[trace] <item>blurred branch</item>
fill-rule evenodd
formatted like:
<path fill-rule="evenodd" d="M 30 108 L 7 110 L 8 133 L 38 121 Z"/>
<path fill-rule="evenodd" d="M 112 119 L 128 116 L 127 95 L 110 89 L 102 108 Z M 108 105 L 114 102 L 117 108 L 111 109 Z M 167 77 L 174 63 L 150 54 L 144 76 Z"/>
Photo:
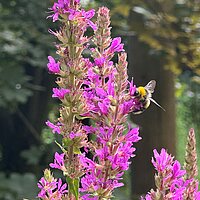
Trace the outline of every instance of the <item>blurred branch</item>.
<path fill-rule="evenodd" d="M 40 134 L 39 133 L 35 128 L 34 126 L 33 128 L 33 126 L 26 116 L 21 112 L 19 108 L 18 107 L 17 112 L 18 115 L 25 125 L 30 132 L 39 143 L 41 142 Z"/>

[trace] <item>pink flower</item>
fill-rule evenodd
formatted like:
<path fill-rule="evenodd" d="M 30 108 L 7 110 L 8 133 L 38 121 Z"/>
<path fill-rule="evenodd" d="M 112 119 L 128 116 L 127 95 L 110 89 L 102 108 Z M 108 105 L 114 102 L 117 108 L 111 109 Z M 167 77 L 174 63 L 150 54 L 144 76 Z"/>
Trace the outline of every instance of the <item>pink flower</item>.
<path fill-rule="evenodd" d="M 96 66 L 102 67 L 105 63 L 106 59 L 103 57 L 98 57 L 100 58 L 95 58 L 95 65 L 98 65 Z"/>
<path fill-rule="evenodd" d="M 124 115 L 130 113 L 131 109 L 131 108 L 135 107 L 135 103 L 134 105 L 135 102 L 132 100 L 128 100 L 130 101 L 126 101 L 122 103 L 119 107 L 120 107 L 120 112 Z"/>
<path fill-rule="evenodd" d="M 121 43 L 121 39 L 122 38 L 118 37 L 113 39 L 110 47 L 109 48 L 109 52 L 111 53 L 124 51 L 123 46 L 124 48 L 124 44 Z"/>
<path fill-rule="evenodd" d="M 58 2 L 55 2 L 52 8 L 49 9 L 51 10 L 55 13 L 47 17 L 48 18 L 52 17 L 53 18 L 53 22 L 57 21 L 59 16 L 59 14 L 65 13 L 69 8 L 70 4 L 70 0 L 58 0 Z"/>
<path fill-rule="evenodd" d="M 85 19 L 86 19 L 88 26 L 90 26 L 94 31 L 98 29 L 97 28 L 96 24 L 94 24 L 90 19 L 95 15 L 95 11 L 96 10 L 92 9 L 88 11 L 82 10 L 82 14 Z"/>
<path fill-rule="evenodd" d="M 42 190 L 38 193 L 38 197 L 44 199 L 50 199 L 54 200 L 57 199 L 61 199 L 64 193 L 65 194 L 67 191 L 66 189 L 67 185 L 66 183 L 62 185 L 62 180 L 60 179 L 59 178 L 58 183 L 56 179 L 51 180 L 53 181 L 48 181 L 43 177 L 39 180 L 38 187 Z"/>
<path fill-rule="evenodd" d="M 95 152 L 96 153 L 95 157 L 97 157 L 101 160 L 103 161 L 104 160 L 108 158 L 109 154 L 109 150 L 107 146 L 104 146 L 104 147 L 100 149 L 96 149 Z"/>
<path fill-rule="evenodd" d="M 135 94 L 136 88 L 136 84 L 135 86 L 132 79 L 131 82 L 129 84 L 129 92 L 130 96 L 133 96 Z"/>
<path fill-rule="evenodd" d="M 85 158 L 85 154 L 80 154 L 79 156 L 80 162 L 85 169 L 86 171 L 90 171 L 91 169 L 91 171 L 95 170 L 96 163 L 90 159 L 86 157 Z"/>
<path fill-rule="evenodd" d="M 93 170 L 92 172 L 88 173 L 83 177 L 81 179 L 81 187 L 82 185 L 81 191 L 84 192 L 90 191 L 93 192 L 98 190 L 100 185 L 101 185 L 101 180 L 97 178 L 98 174 L 102 173 L 101 172 L 100 170 L 99 173 L 95 173 Z"/>
<path fill-rule="evenodd" d="M 100 198 L 91 196 L 88 194 L 83 195 L 82 198 L 81 196 L 82 200 L 98 200 Z"/>
<path fill-rule="evenodd" d="M 172 168 L 172 166 L 171 166 L 173 162 L 173 157 L 172 157 L 167 153 L 165 149 L 161 149 L 161 153 L 159 155 L 156 149 L 154 149 L 153 151 L 155 159 L 155 161 L 152 157 L 152 162 L 155 168 L 158 172 L 162 172 L 164 170 L 168 167 Z"/>
<path fill-rule="evenodd" d="M 95 91 L 96 89 L 96 95 L 103 99 L 104 98 L 107 96 L 107 92 L 102 88 L 96 87 Z"/>
<path fill-rule="evenodd" d="M 60 88 L 62 89 L 54 88 L 53 89 L 53 93 L 52 97 L 59 98 L 60 99 L 64 99 L 65 95 L 68 94 L 69 94 L 70 90 L 68 89 Z"/>
<path fill-rule="evenodd" d="M 66 183 L 62 185 L 62 181 L 60 178 L 57 183 L 57 192 L 56 190 L 57 194 L 57 198 L 62 198 L 62 195 L 66 193 L 67 193 L 66 187 L 67 189 L 67 184 Z"/>
<path fill-rule="evenodd" d="M 96 10 L 92 9 L 88 11 L 86 11 L 82 9 L 81 11 L 70 9 L 69 12 L 70 13 L 68 19 L 71 21 L 78 21 L 80 24 L 85 23 L 86 26 L 84 26 L 86 27 L 82 26 L 82 29 L 84 29 L 88 26 L 92 28 L 94 30 L 98 29 L 97 28 L 97 27 L 90 19 L 95 15 L 95 11 Z"/>
<path fill-rule="evenodd" d="M 41 198 L 45 198 L 47 193 L 50 194 L 54 193 L 51 191 L 55 190 L 57 183 L 54 179 L 52 182 L 49 182 L 46 180 L 45 179 L 43 176 L 39 181 L 38 185 L 37 183 L 38 187 L 39 188 L 42 190 L 38 193 L 38 197 Z"/>
<path fill-rule="evenodd" d="M 54 124 L 49 121 L 48 122 L 47 120 L 46 125 L 51 128 L 53 133 L 55 133 L 60 134 L 61 130 L 60 129 L 61 124 L 59 123 L 57 123 L 57 125 Z"/>
<path fill-rule="evenodd" d="M 179 162 L 176 160 L 175 161 L 172 167 L 173 167 L 172 170 L 172 175 L 174 179 L 177 178 L 184 176 L 186 172 L 185 170 L 181 170 L 181 166 Z"/>
<path fill-rule="evenodd" d="M 120 187 L 124 185 L 123 183 L 119 183 L 118 180 L 110 180 L 105 181 L 102 175 L 102 171 L 100 170 L 95 170 L 97 171 L 93 171 L 90 173 L 86 173 L 86 175 L 85 176 L 81 178 L 81 184 L 82 186 L 81 191 L 84 192 L 91 191 L 93 193 L 99 189 L 103 190 L 101 189 L 103 188 L 108 191 L 112 191 L 115 188 Z"/>
<path fill-rule="evenodd" d="M 148 194 L 144 197 L 141 197 L 141 200 L 152 200 L 151 196 Z"/>
<path fill-rule="evenodd" d="M 102 144 L 105 144 L 110 141 L 113 133 L 113 127 L 100 127 L 97 134 L 98 141 Z"/>
<path fill-rule="evenodd" d="M 57 74 L 55 73 L 60 73 L 60 64 L 58 61 L 57 64 L 55 60 L 52 56 L 48 56 L 49 63 L 47 65 L 49 72 L 53 73 Z"/>
<path fill-rule="evenodd" d="M 57 21 L 59 17 L 59 15 L 65 14 L 66 13 L 70 13 L 71 9 L 72 10 L 77 7 L 77 6 L 80 2 L 80 0 L 58 0 L 58 2 L 55 2 L 52 8 L 50 8 L 54 14 L 51 15 L 46 18 L 48 18 L 52 17 L 53 18 L 53 22 Z M 72 4 L 74 5 L 73 9 L 72 8 Z"/>
<path fill-rule="evenodd" d="M 112 165 L 112 169 L 119 169 L 120 171 L 120 172 L 128 169 L 128 167 L 130 163 L 129 159 L 134 156 L 133 152 L 135 151 L 135 148 L 132 147 L 132 143 L 128 142 L 124 144 L 122 143 L 121 142 L 120 146 L 117 151 L 115 155 L 113 157 L 112 155 L 107 158 L 111 161 Z"/>
<path fill-rule="evenodd" d="M 125 136 L 125 140 L 131 142 L 137 142 L 143 138 L 139 137 L 139 128 L 134 128 L 128 132 Z"/>
<path fill-rule="evenodd" d="M 63 171 L 67 170 L 66 169 L 64 163 L 64 158 L 65 154 L 64 153 L 60 154 L 59 154 L 56 152 L 55 154 L 54 163 L 51 163 L 49 164 L 51 168 L 54 168 L 59 169 Z"/>
<path fill-rule="evenodd" d="M 105 99 L 101 102 L 98 102 L 98 106 L 101 114 L 106 115 L 108 114 L 110 104 L 110 100 L 109 99 Z"/>

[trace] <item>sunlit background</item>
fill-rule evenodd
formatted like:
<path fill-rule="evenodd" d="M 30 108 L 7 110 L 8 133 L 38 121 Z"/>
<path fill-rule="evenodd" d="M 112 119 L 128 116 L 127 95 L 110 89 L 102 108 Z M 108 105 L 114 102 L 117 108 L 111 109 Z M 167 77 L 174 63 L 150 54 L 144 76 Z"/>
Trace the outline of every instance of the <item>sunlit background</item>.
<path fill-rule="evenodd" d="M 153 79 L 158 82 L 155 90 L 154 99 L 165 108 L 166 112 L 153 105 L 141 115 L 131 115 L 129 121 L 140 127 L 140 133 L 143 139 L 137 147 L 136 156 L 132 161 L 131 169 L 125 175 L 124 182 L 126 186 L 116 191 L 114 199 L 139 199 L 138 196 L 146 193 L 153 185 L 154 170 L 151 164 L 152 149 L 165 147 L 182 163 L 184 163 L 185 146 L 187 134 L 190 127 L 195 128 L 198 154 L 200 158 L 200 0 L 93 0 L 82 0 L 83 6 L 87 8 L 93 7 L 97 10 L 99 6 L 107 6 L 111 9 L 112 31 L 112 36 L 121 36 L 128 54 L 130 78 L 134 77 L 135 85 L 144 85 Z M 0 4 L 0 95 L 0 199 L 5 200 L 35 199 L 37 194 L 37 182 L 42 175 L 43 171 L 53 159 L 53 154 L 58 148 L 55 144 L 56 138 L 44 124 L 47 119 L 53 120 L 57 117 L 59 103 L 51 98 L 55 77 L 47 72 L 46 66 L 48 54 L 55 56 L 55 39 L 48 33 L 48 29 L 58 29 L 58 23 L 54 23 L 49 19 L 45 19 L 49 14 L 48 8 L 52 6 L 53 0 L 38 1 L 34 0 L 2 0 Z M 200 159 L 198 165 L 200 169 Z"/>

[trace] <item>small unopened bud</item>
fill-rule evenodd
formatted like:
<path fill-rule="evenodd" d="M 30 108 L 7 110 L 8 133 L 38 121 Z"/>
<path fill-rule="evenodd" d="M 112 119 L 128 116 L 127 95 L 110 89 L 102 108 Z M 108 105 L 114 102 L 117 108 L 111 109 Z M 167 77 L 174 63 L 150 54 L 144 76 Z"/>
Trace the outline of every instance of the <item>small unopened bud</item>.
<path fill-rule="evenodd" d="M 44 177 L 48 182 L 52 182 L 54 178 L 53 175 L 52 175 L 50 170 L 49 169 L 45 169 L 44 172 Z"/>

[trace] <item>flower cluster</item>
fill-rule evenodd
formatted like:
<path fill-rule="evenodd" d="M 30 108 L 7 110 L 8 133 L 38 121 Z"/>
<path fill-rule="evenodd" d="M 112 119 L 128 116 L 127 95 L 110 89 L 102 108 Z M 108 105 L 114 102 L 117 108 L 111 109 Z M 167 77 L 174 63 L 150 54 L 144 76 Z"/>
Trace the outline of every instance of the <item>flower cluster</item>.
<path fill-rule="evenodd" d="M 99 8 L 95 24 L 92 20 L 96 12 L 92 9 L 87 11 L 81 8 L 80 0 L 58 0 L 50 9 L 52 13 L 49 17 L 53 18 L 53 22 L 59 21 L 63 24 L 58 31 L 49 30 L 50 33 L 58 39 L 59 43 L 56 44 L 58 59 L 48 56 L 49 61 L 47 65 L 49 72 L 58 75 L 56 82 L 58 86 L 53 89 L 52 97 L 61 100 L 61 105 L 59 112 L 59 118 L 54 122 L 47 121 L 46 125 L 52 129 L 52 133 L 60 135 L 61 139 L 61 144 L 57 143 L 63 153 L 55 152 L 54 161 L 49 165 L 51 169 L 56 169 L 61 171 L 67 183 L 63 183 L 61 178 L 54 178 L 50 170 L 46 169 L 38 184 L 40 191 L 37 197 L 43 200 L 59 200 L 63 199 L 74 200 L 110 200 L 114 189 L 124 185 L 121 181 L 124 171 L 129 168 L 130 158 L 135 156 L 135 149 L 132 145 L 142 139 L 139 136 L 139 129 L 130 127 L 127 121 L 127 117 L 130 112 L 138 111 L 143 108 L 141 103 L 136 97 L 136 87 L 132 81 L 128 82 L 127 69 L 127 56 L 124 50 L 124 45 L 121 41 L 121 37 L 111 38 L 111 29 L 110 24 L 109 9 L 105 7 Z M 167 153 L 165 149 L 161 150 L 160 154 L 154 149 L 154 158 L 152 158 L 152 163 L 156 170 L 155 180 L 156 190 L 151 190 L 142 200 L 179 200 L 192 199 L 196 200 L 200 199 L 200 193 L 198 189 L 196 157 L 194 130 L 192 128 L 189 134 L 186 152 L 186 159 L 185 170 L 182 170 L 180 163 Z M 83 119 L 90 119 L 90 125 L 83 124 Z M 86 32 L 89 28 L 93 35 L 89 37 L 86 36 Z M 115 62 L 112 60 L 115 55 L 119 59 Z M 85 52 L 90 55 L 88 57 Z"/>
<path fill-rule="evenodd" d="M 38 186 L 41 190 L 38 195 L 39 198 L 44 199 L 50 199 L 55 200 L 60 199 L 65 196 L 66 196 L 67 190 L 66 191 L 67 184 L 62 184 L 62 180 L 60 179 L 55 179 L 51 174 L 49 170 L 45 170 L 44 175 L 39 181 Z"/>
<path fill-rule="evenodd" d="M 165 149 L 161 149 L 160 155 L 155 149 L 154 152 L 154 158 L 152 158 L 152 162 L 157 172 L 155 175 L 155 184 L 157 189 L 155 190 L 152 189 L 145 197 L 142 197 L 142 200 L 160 200 L 158 199 L 166 200 L 170 199 L 171 200 L 185 200 L 187 199 L 196 200 L 200 199 L 200 192 L 198 192 L 198 183 L 195 179 L 194 177 L 190 177 L 190 179 L 186 179 L 187 175 L 186 170 L 181 170 L 181 166 L 179 162 L 176 160 L 170 155 L 169 155 Z"/>
<path fill-rule="evenodd" d="M 85 10 L 81 9 L 79 9 L 80 5 L 80 0 L 72 0 L 74 1 L 68 0 L 58 0 L 58 2 L 55 2 L 52 8 L 49 9 L 54 13 L 48 17 L 53 17 L 53 22 L 57 21 L 59 18 L 60 17 L 64 19 L 67 19 L 71 21 L 76 21 L 80 24 L 78 25 L 84 25 L 82 28 L 83 30 L 88 26 L 92 27 L 95 31 L 96 27 L 96 26 L 90 19 L 95 15 L 95 11 L 93 9 L 86 12 Z"/>
<path fill-rule="evenodd" d="M 152 158 L 152 162 L 157 172 L 155 176 L 155 182 L 157 189 L 156 191 L 151 191 L 146 197 L 146 199 L 174 199 L 179 199 L 184 196 L 183 195 L 186 189 L 188 183 L 184 181 L 185 170 L 181 170 L 181 166 L 179 162 L 173 159 L 173 157 L 167 153 L 165 149 L 162 149 L 160 155 L 155 149 L 154 152 L 154 157 L 155 159 Z"/>
<path fill-rule="evenodd" d="M 49 17 L 53 18 L 53 22 L 59 20 L 62 24 L 60 31 L 48 31 L 57 38 L 60 43 L 56 44 L 58 60 L 48 55 L 49 62 L 47 65 L 49 72 L 58 75 L 56 82 L 59 87 L 53 88 L 53 92 L 52 97 L 60 100 L 62 104 L 59 110 L 60 115 L 57 121 L 53 123 L 49 121 L 45 122 L 52 130 L 53 134 L 59 134 L 62 138 L 61 144 L 58 144 L 63 153 L 55 153 L 54 162 L 50 164 L 50 167 L 61 171 L 68 183 L 62 185 L 61 179 L 55 179 L 51 174 L 50 178 L 46 175 L 39 181 L 38 186 L 41 190 L 37 197 L 43 199 L 67 199 L 71 200 L 78 199 L 86 200 L 111 199 L 114 188 L 124 185 L 120 181 L 124 172 L 129 166 L 131 157 L 134 157 L 135 149 L 132 144 L 140 140 L 138 128 L 131 128 L 127 123 L 127 115 L 134 110 L 138 108 L 138 103 L 134 97 L 136 87 L 133 82 L 128 82 L 126 54 L 120 37 L 111 38 L 109 10 L 104 6 L 98 10 L 96 23 L 91 21 L 96 12 L 93 9 L 86 11 L 82 9 L 79 0 L 58 0 L 50 9 L 53 13 Z M 92 126 L 84 125 L 82 119 L 90 118 Z M 94 33 L 92 37 L 87 37 L 85 33 L 88 28 Z M 118 60 L 115 64 L 112 59 L 116 53 L 118 56 Z M 89 56 L 82 55 L 86 52 L 89 52 Z"/>

